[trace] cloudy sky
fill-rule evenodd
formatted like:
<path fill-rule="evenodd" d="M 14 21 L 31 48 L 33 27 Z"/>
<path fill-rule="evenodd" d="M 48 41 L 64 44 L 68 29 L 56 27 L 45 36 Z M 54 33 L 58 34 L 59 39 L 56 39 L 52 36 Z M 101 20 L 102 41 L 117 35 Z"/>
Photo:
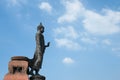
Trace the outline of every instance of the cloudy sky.
<path fill-rule="evenodd" d="M 35 49 L 35 37 L 36 29 L 40 22 L 44 25 L 45 29 L 44 35 L 46 43 L 50 41 L 51 42 L 50 47 L 46 49 L 44 57 L 43 64 L 40 74 L 46 76 L 47 80 L 120 80 L 120 0 L 54 0 L 56 1 L 50 0 L 0 0 L 0 55 L 1 53 L 0 60 L 0 80 L 3 80 L 4 76 L 8 71 L 8 63 L 12 56 L 26 56 L 32 59 Z"/>

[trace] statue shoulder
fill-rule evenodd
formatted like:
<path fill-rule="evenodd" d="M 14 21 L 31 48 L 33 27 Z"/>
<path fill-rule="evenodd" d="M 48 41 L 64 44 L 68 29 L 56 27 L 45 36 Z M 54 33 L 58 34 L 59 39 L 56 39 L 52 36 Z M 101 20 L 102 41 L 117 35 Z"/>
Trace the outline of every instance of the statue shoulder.
<path fill-rule="evenodd" d="M 40 30 L 39 32 L 38 30 L 36 34 L 40 34 Z"/>
<path fill-rule="evenodd" d="M 43 34 L 41 32 L 37 31 L 36 36 L 37 37 L 43 37 Z"/>
<path fill-rule="evenodd" d="M 38 30 L 36 33 L 36 36 L 40 36 L 41 34 L 40 30 L 39 32 Z"/>

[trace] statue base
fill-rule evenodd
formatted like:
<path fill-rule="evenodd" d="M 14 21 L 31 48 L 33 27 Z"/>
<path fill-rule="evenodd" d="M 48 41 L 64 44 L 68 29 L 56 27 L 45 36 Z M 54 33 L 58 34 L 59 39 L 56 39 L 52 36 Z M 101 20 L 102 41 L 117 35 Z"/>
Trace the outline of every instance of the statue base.
<path fill-rule="evenodd" d="M 41 75 L 32 75 L 30 78 L 30 80 L 45 80 L 45 77 Z"/>

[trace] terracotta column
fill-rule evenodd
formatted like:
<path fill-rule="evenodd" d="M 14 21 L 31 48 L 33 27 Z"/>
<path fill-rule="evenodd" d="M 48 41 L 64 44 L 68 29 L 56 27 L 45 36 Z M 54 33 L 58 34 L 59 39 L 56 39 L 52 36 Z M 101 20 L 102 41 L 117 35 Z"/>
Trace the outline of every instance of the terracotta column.
<path fill-rule="evenodd" d="M 28 67 L 28 63 L 27 59 L 29 59 L 27 57 L 19 56 L 14 56 L 16 57 L 12 57 L 10 62 L 9 63 L 8 68 L 9 72 L 5 75 L 4 80 L 29 80 L 29 76 L 27 74 Z"/>

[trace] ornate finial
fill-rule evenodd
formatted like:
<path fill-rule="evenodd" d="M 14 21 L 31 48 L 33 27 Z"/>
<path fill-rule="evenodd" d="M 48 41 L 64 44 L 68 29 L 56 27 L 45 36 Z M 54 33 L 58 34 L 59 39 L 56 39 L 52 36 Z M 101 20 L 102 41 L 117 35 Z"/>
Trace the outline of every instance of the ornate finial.
<path fill-rule="evenodd" d="M 42 25 L 42 23 L 40 22 L 41 27 Z"/>
<path fill-rule="evenodd" d="M 40 23 L 37 28 L 38 31 L 40 28 L 44 28 L 44 27 L 41 22 Z"/>

